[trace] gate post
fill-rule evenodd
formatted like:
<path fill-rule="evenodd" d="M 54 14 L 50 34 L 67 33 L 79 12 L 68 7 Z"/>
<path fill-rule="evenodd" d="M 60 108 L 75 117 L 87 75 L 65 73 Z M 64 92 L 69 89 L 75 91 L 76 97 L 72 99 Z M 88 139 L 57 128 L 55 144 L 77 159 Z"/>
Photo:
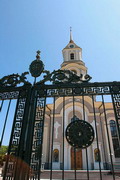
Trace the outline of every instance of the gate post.
<path fill-rule="evenodd" d="M 42 150 L 43 138 L 44 124 L 44 120 L 46 103 L 46 99 L 45 97 L 41 97 L 39 92 L 40 92 L 41 89 L 36 89 L 36 86 L 33 86 L 32 89 L 30 105 L 29 114 L 29 124 L 28 128 L 26 146 L 26 150 L 25 154 L 26 162 L 29 166 L 26 173 L 26 180 L 27 180 L 31 177 L 39 180 L 40 178 L 41 169 L 42 157 Z"/>

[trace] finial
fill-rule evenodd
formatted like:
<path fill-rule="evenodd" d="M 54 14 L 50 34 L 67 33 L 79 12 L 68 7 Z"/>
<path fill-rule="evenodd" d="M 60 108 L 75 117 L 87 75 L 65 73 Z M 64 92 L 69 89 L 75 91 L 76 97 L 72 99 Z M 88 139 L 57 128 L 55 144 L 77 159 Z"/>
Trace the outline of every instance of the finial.
<path fill-rule="evenodd" d="M 44 70 L 44 65 L 42 61 L 40 59 L 40 51 L 39 50 L 35 53 L 37 53 L 36 58 L 34 61 L 33 60 L 29 67 L 29 70 L 33 78 L 34 77 L 35 77 L 35 81 L 34 84 L 36 82 L 36 78 L 39 77 Z"/>
<path fill-rule="evenodd" d="M 37 53 L 36 58 L 36 60 L 40 60 L 40 55 L 41 51 L 39 50 L 35 53 Z"/>
<path fill-rule="evenodd" d="M 70 42 L 73 42 L 72 33 L 72 27 L 70 27 Z"/>

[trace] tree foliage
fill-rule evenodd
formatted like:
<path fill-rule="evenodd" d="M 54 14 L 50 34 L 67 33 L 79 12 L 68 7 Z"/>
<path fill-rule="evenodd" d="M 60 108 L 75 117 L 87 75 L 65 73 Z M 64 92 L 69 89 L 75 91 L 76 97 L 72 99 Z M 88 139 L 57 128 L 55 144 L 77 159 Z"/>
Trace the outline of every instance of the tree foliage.
<path fill-rule="evenodd" d="M 1 146 L 0 151 L 0 156 L 5 155 L 7 152 L 8 146 Z"/>
<path fill-rule="evenodd" d="M 0 166 L 4 165 L 3 164 L 3 161 L 5 161 L 5 156 L 7 152 L 8 148 L 8 146 L 1 146 L 0 149 Z"/>

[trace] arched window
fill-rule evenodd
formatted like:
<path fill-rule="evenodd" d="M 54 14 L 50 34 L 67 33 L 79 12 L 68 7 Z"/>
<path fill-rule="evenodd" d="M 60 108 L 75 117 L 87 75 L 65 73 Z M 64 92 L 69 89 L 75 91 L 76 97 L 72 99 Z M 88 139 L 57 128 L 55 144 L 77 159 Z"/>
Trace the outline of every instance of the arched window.
<path fill-rule="evenodd" d="M 95 162 L 101 162 L 100 150 L 97 148 L 94 150 L 94 154 Z"/>
<path fill-rule="evenodd" d="M 74 58 L 74 53 L 71 53 L 70 55 L 70 59 L 73 60 Z"/>
<path fill-rule="evenodd" d="M 116 122 L 114 120 L 110 120 L 110 127 L 112 139 L 114 152 L 116 158 L 120 158 L 120 150 L 119 141 L 118 137 L 117 132 Z"/>
<path fill-rule="evenodd" d="M 53 154 L 53 162 L 59 162 L 59 150 L 58 149 L 54 149 Z"/>

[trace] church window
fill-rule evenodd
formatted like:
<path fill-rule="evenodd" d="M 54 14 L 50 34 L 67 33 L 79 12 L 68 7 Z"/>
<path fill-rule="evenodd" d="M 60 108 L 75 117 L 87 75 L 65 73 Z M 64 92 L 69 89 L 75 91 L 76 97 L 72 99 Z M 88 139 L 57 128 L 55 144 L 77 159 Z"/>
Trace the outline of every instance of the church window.
<path fill-rule="evenodd" d="M 59 162 L 59 150 L 58 149 L 54 149 L 53 154 L 53 162 Z"/>
<path fill-rule="evenodd" d="M 101 162 L 100 151 L 97 147 L 94 151 L 94 154 L 95 162 Z"/>
<path fill-rule="evenodd" d="M 116 122 L 114 120 L 110 120 L 110 127 L 112 139 L 114 152 L 116 158 L 120 158 L 120 150 L 119 141 L 118 137 L 117 132 Z"/>
<path fill-rule="evenodd" d="M 74 58 L 74 53 L 71 53 L 70 55 L 70 59 L 73 60 Z"/>

